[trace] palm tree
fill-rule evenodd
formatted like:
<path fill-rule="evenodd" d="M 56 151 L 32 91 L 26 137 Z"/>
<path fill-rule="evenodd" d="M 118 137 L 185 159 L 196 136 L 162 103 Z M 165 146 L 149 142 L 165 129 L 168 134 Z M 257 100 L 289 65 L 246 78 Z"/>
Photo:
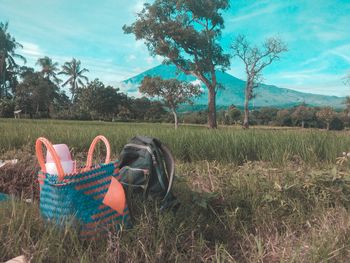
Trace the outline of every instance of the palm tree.
<path fill-rule="evenodd" d="M 54 83 L 58 84 L 62 81 L 55 75 L 57 75 L 57 71 L 59 70 L 57 62 L 53 62 L 52 59 L 46 56 L 42 58 L 37 59 L 36 65 L 39 65 L 41 68 L 41 73 L 43 76 L 45 78 L 49 80 L 54 82 Z"/>
<path fill-rule="evenodd" d="M 77 85 L 83 86 L 84 84 L 82 80 L 82 79 L 88 82 L 88 78 L 82 74 L 90 71 L 85 68 L 81 69 L 80 67 L 81 63 L 80 61 L 74 58 L 69 62 L 65 62 L 63 66 L 62 67 L 62 71 L 57 74 L 62 74 L 68 76 L 68 79 L 64 82 L 62 86 L 64 86 L 68 84 L 69 83 L 71 87 L 70 86 L 71 96 L 71 101 L 73 102 L 75 97 L 76 91 L 79 86 Z"/>
<path fill-rule="evenodd" d="M 7 88 L 6 81 L 10 80 L 10 76 L 11 76 L 14 70 L 18 68 L 15 58 L 20 58 L 24 63 L 27 60 L 22 56 L 14 52 L 18 48 L 24 48 L 20 43 L 16 42 L 15 38 L 10 35 L 11 34 L 7 32 L 8 28 L 8 22 L 4 23 L 0 23 L 0 99 L 4 93 L 5 97 L 7 94 Z"/>

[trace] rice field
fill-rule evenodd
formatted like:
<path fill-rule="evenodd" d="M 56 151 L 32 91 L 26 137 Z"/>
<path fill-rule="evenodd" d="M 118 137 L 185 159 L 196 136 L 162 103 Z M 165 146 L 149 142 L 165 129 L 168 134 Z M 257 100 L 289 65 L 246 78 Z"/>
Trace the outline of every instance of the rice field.
<path fill-rule="evenodd" d="M 350 132 L 328 132 L 320 130 L 283 129 L 257 129 L 243 130 L 239 127 L 222 127 L 216 130 L 210 130 L 202 126 L 183 126 L 176 130 L 169 124 L 153 124 L 119 123 L 40 120 L 9 120 L 1 119 L 0 124 L 0 152 L 21 148 L 25 146 L 33 147 L 36 137 L 44 136 L 54 143 L 66 143 L 75 152 L 86 152 L 93 138 L 99 134 L 105 135 L 110 141 L 113 153 L 116 157 L 129 139 L 136 135 L 144 135 L 157 137 L 169 146 L 178 160 L 187 162 L 203 160 L 240 164 L 247 161 L 266 161 L 281 164 L 287 161 L 298 159 L 306 163 L 313 164 L 320 162 L 333 163 L 342 152 L 350 150 Z"/>
<path fill-rule="evenodd" d="M 38 120 L 10 120 L 0 119 L 0 159 L 19 158 L 19 164 L 0 170 L 0 192 L 12 194 L 14 199 L 0 203 L 0 262 L 22 255 L 34 262 L 273 262 L 350 262 L 350 166 L 346 156 L 341 164 L 336 158 L 350 150 L 350 137 L 348 132 L 328 132 L 320 130 L 257 128 L 243 130 L 239 127 L 222 127 L 213 131 L 201 126 L 183 126 L 176 130 L 169 124 L 118 123 Z M 83 161 L 91 140 L 98 134 L 104 134 L 110 141 L 115 159 L 122 147 L 134 135 L 148 135 L 158 137 L 172 149 L 177 160 L 174 192 L 182 204 L 178 211 L 161 213 L 154 201 L 129 200 L 129 207 L 133 216 L 133 228 L 111 233 L 102 240 L 88 242 L 79 240 L 76 230 L 69 226 L 63 229 L 57 229 L 40 218 L 37 176 L 38 167 L 34 153 L 35 138 L 45 136 L 54 143 L 67 143 L 78 160 Z M 22 202 L 26 199 L 31 199 L 32 203 Z"/>

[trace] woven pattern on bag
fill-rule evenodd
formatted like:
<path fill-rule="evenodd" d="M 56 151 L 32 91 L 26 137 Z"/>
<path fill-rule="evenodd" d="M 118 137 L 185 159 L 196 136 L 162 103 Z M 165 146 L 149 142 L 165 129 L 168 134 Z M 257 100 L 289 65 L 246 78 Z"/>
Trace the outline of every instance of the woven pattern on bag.
<path fill-rule="evenodd" d="M 54 222 L 59 225 L 71 218 L 76 219 L 81 227 L 80 232 L 81 236 L 87 238 L 94 237 L 97 233 L 101 234 L 106 233 L 110 228 L 118 229 L 124 224 L 129 225 L 130 220 L 129 211 L 126 205 L 122 214 L 107 206 L 102 203 L 110 185 L 112 177 L 119 179 L 118 161 L 107 164 L 102 164 L 84 172 L 73 174 L 65 175 L 63 180 L 59 180 L 57 175 L 53 175 L 41 172 L 39 172 L 38 178 L 41 186 L 40 197 L 40 208 L 42 216 L 46 219 Z"/>

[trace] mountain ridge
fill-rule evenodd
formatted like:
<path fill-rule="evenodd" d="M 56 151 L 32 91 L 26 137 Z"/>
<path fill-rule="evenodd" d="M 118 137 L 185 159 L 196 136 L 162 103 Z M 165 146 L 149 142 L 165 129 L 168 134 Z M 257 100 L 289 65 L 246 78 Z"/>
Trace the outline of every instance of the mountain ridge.
<path fill-rule="evenodd" d="M 262 107 L 266 107 L 289 108 L 304 103 L 311 106 L 317 106 L 321 107 L 330 106 L 337 109 L 344 108 L 344 97 L 307 93 L 285 88 L 278 87 L 274 85 L 261 84 L 254 90 L 256 95 L 250 102 L 251 106 L 259 108 Z M 217 76 L 218 82 L 222 84 L 224 88 L 217 91 L 216 103 L 219 109 L 230 105 L 234 105 L 238 107 L 242 107 L 244 102 L 244 95 L 245 81 L 235 77 L 225 72 L 217 71 Z M 160 65 L 145 71 L 133 77 L 127 79 L 123 81 L 128 92 L 137 92 L 138 87 L 145 76 L 158 76 L 165 79 L 176 78 L 180 80 L 189 82 L 198 81 L 193 75 L 186 75 L 182 72 L 178 72 L 175 66 L 171 65 Z M 185 108 L 191 109 L 204 108 L 199 106 L 207 105 L 208 92 L 206 88 L 203 88 L 203 94 L 198 98 L 194 99 L 194 106 Z"/>

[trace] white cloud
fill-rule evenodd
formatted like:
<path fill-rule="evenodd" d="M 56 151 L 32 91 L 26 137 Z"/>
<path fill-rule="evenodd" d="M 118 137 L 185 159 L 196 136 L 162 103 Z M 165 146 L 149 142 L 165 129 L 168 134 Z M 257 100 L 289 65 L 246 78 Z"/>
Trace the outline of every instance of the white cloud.
<path fill-rule="evenodd" d="M 133 54 L 130 54 L 127 58 L 127 62 L 130 62 L 136 60 L 137 57 Z"/>
<path fill-rule="evenodd" d="M 350 63 L 350 44 L 346 44 L 344 45 L 338 46 L 335 48 L 330 50 L 329 53 L 333 54 L 345 60 L 345 61 Z"/>
<path fill-rule="evenodd" d="M 22 41 L 23 49 L 21 51 L 24 55 L 36 58 L 42 57 L 44 53 L 38 45 L 34 43 Z"/>
<path fill-rule="evenodd" d="M 248 20 L 258 16 L 274 13 L 275 12 L 284 6 L 282 3 L 275 3 L 271 4 L 271 2 L 263 1 L 256 2 L 258 3 L 252 5 L 247 8 L 241 9 L 241 11 L 234 17 L 230 19 L 229 18 L 229 22 L 234 23 L 240 22 L 244 20 Z"/>
<path fill-rule="evenodd" d="M 132 6 L 132 10 L 134 14 L 136 14 L 142 11 L 145 1 L 143 0 L 139 0 Z"/>

